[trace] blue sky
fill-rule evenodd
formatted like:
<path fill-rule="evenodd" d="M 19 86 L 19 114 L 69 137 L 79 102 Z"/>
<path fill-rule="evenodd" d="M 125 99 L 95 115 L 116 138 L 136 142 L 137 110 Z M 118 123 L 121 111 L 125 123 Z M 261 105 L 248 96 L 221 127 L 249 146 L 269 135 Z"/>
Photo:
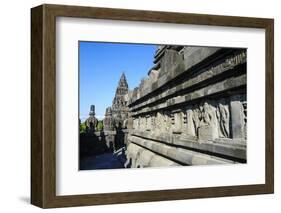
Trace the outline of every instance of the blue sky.
<path fill-rule="evenodd" d="M 117 43 L 91 42 L 79 41 L 79 71 L 80 101 L 79 105 L 80 109 L 80 117 L 83 121 L 88 115 L 91 104 L 94 104 L 96 109 L 96 117 L 101 120 L 104 115 L 106 107 L 111 106 L 112 102 L 118 82 L 123 71 L 125 73 L 130 90 L 139 85 L 140 81 L 143 77 L 147 77 L 148 70 L 153 66 L 153 56 L 156 50 L 156 45 L 131 44 Z"/>

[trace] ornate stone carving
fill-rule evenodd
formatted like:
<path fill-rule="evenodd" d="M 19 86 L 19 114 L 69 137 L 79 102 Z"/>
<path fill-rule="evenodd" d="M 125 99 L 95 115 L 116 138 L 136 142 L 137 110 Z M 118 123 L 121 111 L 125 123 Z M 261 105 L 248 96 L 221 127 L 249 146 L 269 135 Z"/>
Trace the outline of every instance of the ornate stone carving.
<path fill-rule="evenodd" d="M 202 118 L 200 121 L 200 125 L 198 131 L 198 133 L 199 139 L 208 140 L 213 140 L 217 138 L 218 138 L 218 123 L 216 115 L 216 108 L 210 104 L 209 105 L 206 101 L 201 108 Z"/>
<path fill-rule="evenodd" d="M 244 139 L 246 135 L 246 116 L 244 107 L 241 101 L 241 97 L 239 96 L 234 96 L 232 97 L 231 98 L 230 104 L 231 116 L 231 120 L 232 134 L 232 138 L 235 138 Z"/>
<path fill-rule="evenodd" d="M 129 110 L 127 106 L 129 95 L 128 85 L 127 82 L 126 77 L 124 73 L 123 72 L 118 83 L 116 90 L 115 96 L 113 100 L 112 105 L 110 108 L 110 113 L 104 113 L 106 114 L 105 118 L 105 122 L 107 126 L 106 129 L 111 130 L 118 127 L 119 128 L 127 128 L 130 123 L 128 114 Z"/>
<path fill-rule="evenodd" d="M 183 121 L 183 115 L 181 111 L 182 110 L 176 110 L 178 111 L 173 111 L 172 114 L 172 124 L 173 122 L 172 128 L 172 132 L 178 134 L 182 133 Z"/>
<path fill-rule="evenodd" d="M 157 134 L 161 132 L 162 131 L 166 131 L 166 130 L 164 126 L 164 116 L 161 112 L 157 112 L 156 114 L 155 121 L 155 133 Z"/>
<path fill-rule="evenodd" d="M 164 118 L 163 123 L 163 130 L 167 132 L 171 132 L 170 131 L 172 127 L 172 123 L 171 114 L 169 111 L 164 111 L 163 114 L 163 120 Z"/>
<path fill-rule="evenodd" d="M 147 131 L 151 131 L 151 117 L 152 116 L 148 115 L 146 117 L 146 129 Z"/>
<path fill-rule="evenodd" d="M 106 111 L 104 121 L 103 120 L 104 126 L 104 130 L 110 130 L 110 131 L 114 130 L 114 122 L 112 116 L 112 112 L 111 107 L 107 107 L 109 108 L 106 108 Z"/>
<path fill-rule="evenodd" d="M 201 106 L 199 107 L 198 105 L 192 112 L 192 117 L 194 128 L 195 135 L 198 136 L 198 130 L 200 126 L 200 121 L 202 118 L 202 113 L 203 107 Z"/>
<path fill-rule="evenodd" d="M 219 124 L 219 137 L 229 138 L 230 137 L 229 128 L 229 118 L 230 120 L 229 110 L 227 105 L 223 105 L 222 103 L 219 103 L 217 109 L 217 116 Z"/>
<path fill-rule="evenodd" d="M 134 123 L 134 128 L 139 129 L 135 133 L 131 135 L 130 139 L 134 145 L 138 144 L 148 150 L 152 150 L 157 154 L 172 159 L 180 155 L 177 150 L 185 147 L 192 148 L 195 154 L 200 146 L 199 161 L 189 158 L 179 158 L 182 159 L 192 159 L 191 164 L 208 164 L 205 157 L 201 158 L 202 154 L 206 151 L 207 155 L 211 155 L 208 161 L 222 156 L 231 156 L 230 158 L 226 157 L 227 161 L 234 159 L 239 159 L 246 160 L 246 144 L 242 144 L 247 136 L 246 70 L 246 62 L 247 60 L 246 49 L 242 49 L 197 47 L 190 47 L 165 45 L 159 47 L 156 52 L 154 58 L 154 64 L 148 72 L 148 77 L 143 79 L 139 85 L 132 93 L 128 107 L 132 110 L 132 114 L 135 118 Z M 143 154 L 133 154 L 130 158 L 140 159 L 133 165 L 146 167 L 148 160 L 140 157 Z M 175 153 L 171 152 L 171 147 L 175 148 Z M 219 152 L 213 155 L 212 152 Z"/>

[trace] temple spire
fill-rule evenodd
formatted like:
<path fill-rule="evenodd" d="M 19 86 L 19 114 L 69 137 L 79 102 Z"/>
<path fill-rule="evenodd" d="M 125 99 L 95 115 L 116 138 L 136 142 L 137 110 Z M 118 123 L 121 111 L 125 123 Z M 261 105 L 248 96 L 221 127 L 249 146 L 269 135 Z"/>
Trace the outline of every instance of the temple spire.
<path fill-rule="evenodd" d="M 89 116 L 90 115 L 91 116 L 95 116 L 95 105 L 91 105 L 90 108 Z"/>
<path fill-rule="evenodd" d="M 125 74 L 123 71 L 119 81 L 118 86 L 119 88 L 122 87 L 125 89 L 128 89 L 128 86 Z"/>

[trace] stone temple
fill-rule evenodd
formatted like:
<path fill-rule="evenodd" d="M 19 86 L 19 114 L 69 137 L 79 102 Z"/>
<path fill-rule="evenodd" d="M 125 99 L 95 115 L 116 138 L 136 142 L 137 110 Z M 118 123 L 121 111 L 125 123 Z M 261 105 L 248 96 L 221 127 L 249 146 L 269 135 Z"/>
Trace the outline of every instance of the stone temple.
<path fill-rule="evenodd" d="M 181 166 L 223 164 L 246 163 L 247 159 L 246 153 L 247 145 L 247 105 L 246 92 L 247 80 L 246 76 L 247 58 L 247 50 L 240 48 L 230 48 L 183 46 L 164 45 L 158 47 L 154 56 L 154 64 L 148 72 L 147 77 L 140 81 L 139 86 L 130 91 L 124 72 L 122 75 L 117 86 L 116 93 L 111 106 L 106 109 L 104 121 L 104 129 L 105 141 L 109 140 L 106 135 L 115 135 L 115 138 L 122 133 L 124 161 L 124 167 L 129 168 L 161 167 L 166 166 Z"/>
<path fill-rule="evenodd" d="M 246 49 L 221 48 L 209 47 L 167 46 L 159 46 L 154 57 L 154 65 L 148 72 L 147 78 L 141 81 L 138 87 L 133 90 L 129 95 L 128 105 L 134 125 L 128 134 L 126 157 L 128 166 L 137 168 L 161 166 L 219 164 L 234 163 L 246 163 L 247 113 L 246 86 L 247 79 L 246 74 Z"/>
<path fill-rule="evenodd" d="M 128 103 L 128 91 L 129 93 L 128 85 L 125 74 L 123 72 L 122 74 L 117 87 L 114 99 L 113 98 L 112 106 L 107 108 L 105 114 L 104 125 L 104 129 L 107 130 L 114 130 L 117 128 L 127 128 L 128 117 L 129 113 L 129 109 L 127 105 Z"/>
<path fill-rule="evenodd" d="M 98 124 L 98 120 L 95 116 L 95 105 L 91 105 L 90 108 L 89 117 L 86 119 L 85 124 L 87 128 L 87 131 L 91 132 L 95 132 L 96 128 Z"/>

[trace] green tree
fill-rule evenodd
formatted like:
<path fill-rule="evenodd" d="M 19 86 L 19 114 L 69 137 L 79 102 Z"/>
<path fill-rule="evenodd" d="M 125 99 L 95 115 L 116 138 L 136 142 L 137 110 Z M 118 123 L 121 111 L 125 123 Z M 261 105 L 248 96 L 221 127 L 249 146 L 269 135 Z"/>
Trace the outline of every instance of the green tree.
<path fill-rule="evenodd" d="M 80 128 L 80 133 L 85 133 L 86 131 L 86 126 L 85 122 L 81 123 L 80 122 L 80 127 L 79 130 Z"/>
<path fill-rule="evenodd" d="M 103 120 L 100 120 L 99 122 L 98 120 L 97 131 L 99 131 L 103 130 L 104 126 L 103 125 Z"/>

